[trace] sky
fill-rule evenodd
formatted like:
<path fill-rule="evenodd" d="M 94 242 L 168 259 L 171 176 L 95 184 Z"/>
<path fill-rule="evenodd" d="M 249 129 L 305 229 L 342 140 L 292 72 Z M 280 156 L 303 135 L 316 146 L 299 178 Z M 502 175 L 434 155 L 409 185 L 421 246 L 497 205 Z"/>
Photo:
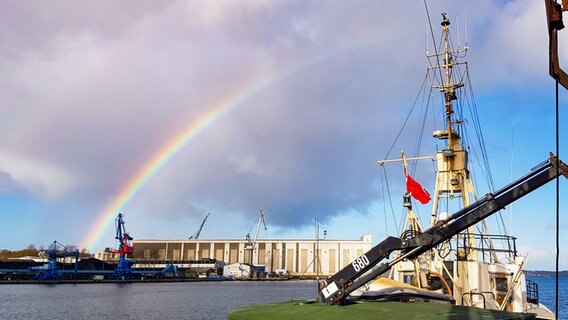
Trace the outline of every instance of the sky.
<path fill-rule="evenodd" d="M 384 179 L 376 161 L 386 157 L 421 87 L 428 64 L 426 57 L 428 20 L 424 3 L 381 1 L 254 1 L 136 1 L 0 1 L 0 187 L 0 248 L 15 250 L 30 245 L 47 246 L 55 240 L 97 252 L 115 245 L 114 219 L 119 212 L 124 213 L 126 230 L 136 239 L 185 239 L 194 234 L 206 213 L 211 213 L 200 238 L 243 239 L 257 219 L 259 208 L 265 212 L 268 229 L 259 236 L 266 238 L 314 238 L 314 218 L 328 231 L 328 239 L 355 239 L 370 233 L 375 244 L 388 235 L 397 234 L 395 220 L 401 211 L 399 192 L 405 187 L 401 168 L 390 166 L 388 176 L 392 199 L 383 191 Z M 427 6 L 437 38 L 440 33 L 441 12 L 446 12 L 463 45 L 467 40 L 470 75 L 496 188 L 524 175 L 554 152 L 554 82 L 548 75 L 548 38 L 542 0 L 509 0 L 452 1 L 430 0 Z M 554 269 L 555 183 L 551 183 L 509 207 L 503 214 L 504 222 L 516 237 L 519 254 L 532 253 L 528 269 Z M 566 149 L 568 91 L 560 90 L 560 158 Z M 405 130 L 389 156 L 397 158 L 401 149 L 415 150 L 416 130 Z M 568 247 L 568 215 L 566 203 L 560 202 L 562 247 Z M 568 31 L 560 32 L 560 59 L 568 64 Z M 435 180 L 431 168 L 414 174 L 427 189 Z M 428 222 L 429 205 L 415 208 L 423 221 Z M 432 144 L 425 143 L 420 155 L 433 154 Z M 560 267 L 568 270 L 568 256 L 562 255 Z M 566 193 L 566 181 L 560 180 L 561 199 Z M 430 132 L 425 132 L 424 141 L 432 140 Z M 418 126 L 415 118 L 406 127 Z"/>

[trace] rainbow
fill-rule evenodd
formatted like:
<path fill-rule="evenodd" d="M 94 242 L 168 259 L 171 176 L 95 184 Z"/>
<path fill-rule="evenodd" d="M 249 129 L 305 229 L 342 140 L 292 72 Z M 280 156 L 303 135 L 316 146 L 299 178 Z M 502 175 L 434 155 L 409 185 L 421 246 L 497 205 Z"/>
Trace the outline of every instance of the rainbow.
<path fill-rule="evenodd" d="M 81 248 L 94 249 L 104 233 L 121 209 L 125 207 L 153 177 L 181 151 L 188 144 L 214 123 L 253 96 L 297 72 L 303 70 L 337 55 L 369 44 L 377 39 L 364 39 L 337 50 L 323 54 L 302 63 L 291 63 L 285 68 L 266 77 L 250 82 L 226 97 L 220 102 L 208 108 L 209 111 L 204 114 L 157 152 L 155 156 L 151 158 L 128 184 L 114 197 L 112 201 L 97 218 L 80 245 Z"/>

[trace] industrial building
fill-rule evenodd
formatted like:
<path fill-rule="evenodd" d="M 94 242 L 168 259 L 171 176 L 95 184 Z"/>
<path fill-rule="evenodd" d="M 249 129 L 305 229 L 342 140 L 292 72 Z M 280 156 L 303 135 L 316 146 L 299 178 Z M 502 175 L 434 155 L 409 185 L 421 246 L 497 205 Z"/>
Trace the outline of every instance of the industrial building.
<path fill-rule="evenodd" d="M 208 259 L 215 259 L 226 264 L 240 263 L 265 266 L 265 272 L 274 272 L 278 270 L 285 270 L 292 276 L 314 276 L 318 274 L 316 257 L 319 247 L 319 263 L 320 267 L 319 274 L 323 276 L 333 275 L 372 247 L 372 240 L 370 235 L 365 235 L 357 240 L 304 240 L 282 239 L 278 240 L 270 239 L 263 240 L 259 238 L 254 244 L 249 240 L 191 239 L 185 240 L 133 240 L 133 257 L 138 264 L 144 261 L 184 261 Z"/>

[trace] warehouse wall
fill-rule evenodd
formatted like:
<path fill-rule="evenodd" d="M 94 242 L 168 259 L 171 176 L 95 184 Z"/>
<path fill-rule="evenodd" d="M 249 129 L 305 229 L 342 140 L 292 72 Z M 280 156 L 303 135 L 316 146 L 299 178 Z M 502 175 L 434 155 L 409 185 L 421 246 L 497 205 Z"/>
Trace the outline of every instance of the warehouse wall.
<path fill-rule="evenodd" d="M 320 240 L 318 244 L 315 240 L 258 240 L 253 251 L 246 240 L 161 240 L 133 240 L 134 251 L 133 258 L 143 260 L 155 259 L 166 260 L 196 260 L 206 258 L 211 258 L 223 261 L 228 264 L 233 263 L 251 263 L 251 250 L 252 252 L 252 265 L 265 265 L 266 272 L 285 269 L 292 275 L 296 276 L 303 275 L 312 276 L 317 274 L 317 265 L 321 267 L 320 274 L 324 275 L 332 275 L 354 260 L 372 247 L 371 235 L 366 235 L 357 240 Z M 317 261 L 317 246 L 319 246 L 319 265 Z"/>

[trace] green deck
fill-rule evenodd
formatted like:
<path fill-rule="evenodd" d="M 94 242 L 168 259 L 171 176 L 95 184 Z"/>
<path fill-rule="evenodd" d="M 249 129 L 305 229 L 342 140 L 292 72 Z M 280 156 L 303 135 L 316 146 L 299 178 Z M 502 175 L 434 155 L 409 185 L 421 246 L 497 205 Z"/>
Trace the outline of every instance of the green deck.
<path fill-rule="evenodd" d="M 253 306 L 237 310 L 229 314 L 228 320 L 285 319 L 303 320 L 322 319 L 330 320 L 337 319 L 355 319 L 359 320 L 374 319 L 419 319 L 423 320 L 470 319 L 482 319 L 487 320 L 496 319 L 500 320 L 511 319 L 535 319 L 534 314 L 523 314 L 444 304 L 421 302 L 412 302 L 408 303 L 398 302 L 378 302 L 370 301 L 343 306 L 331 306 L 323 304 L 310 303 L 305 301 L 292 301 L 283 303 Z"/>

